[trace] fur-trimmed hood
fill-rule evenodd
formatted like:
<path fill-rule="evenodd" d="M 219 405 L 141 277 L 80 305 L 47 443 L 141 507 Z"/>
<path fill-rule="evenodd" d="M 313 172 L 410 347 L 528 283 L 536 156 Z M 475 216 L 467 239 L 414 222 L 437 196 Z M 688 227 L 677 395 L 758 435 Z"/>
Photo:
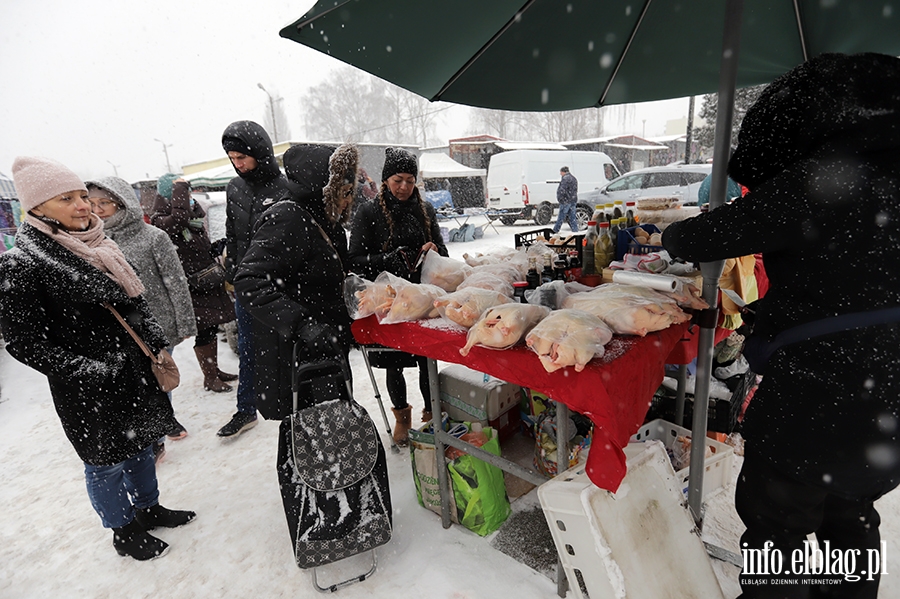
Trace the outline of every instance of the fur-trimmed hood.
<path fill-rule="evenodd" d="M 303 205 L 314 205 L 317 200 L 321 201 L 326 216 L 331 223 L 345 223 L 349 219 L 350 205 L 339 214 L 340 187 L 346 183 L 355 183 L 358 163 L 358 151 L 355 146 L 345 144 L 336 149 L 332 146 L 314 145 L 293 146 L 285 152 L 283 159 L 287 177 L 295 186 L 294 198 Z"/>

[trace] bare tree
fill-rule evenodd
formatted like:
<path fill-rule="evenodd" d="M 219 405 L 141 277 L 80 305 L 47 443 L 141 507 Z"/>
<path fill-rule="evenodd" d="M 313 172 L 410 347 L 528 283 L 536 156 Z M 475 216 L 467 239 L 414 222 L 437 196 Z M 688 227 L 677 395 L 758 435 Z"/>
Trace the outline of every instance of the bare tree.
<path fill-rule="evenodd" d="M 331 78 L 307 90 L 302 99 L 307 118 L 306 128 L 309 136 L 331 141 L 342 141 L 404 143 L 425 145 L 436 137 L 435 113 L 445 109 L 419 96 L 352 67 L 336 69 Z"/>
<path fill-rule="evenodd" d="M 522 135 L 524 119 L 527 113 L 479 108 L 472 108 L 472 128 L 473 132 L 492 135 L 505 139 L 512 139 Z"/>
<path fill-rule="evenodd" d="M 703 148 L 710 150 L 715 146 L 715 127 L 716 123 L 718 98 L 717 94 L 706 94 L 703 98 L 699 116 L 704 120 L 706 124 L 693 130 L 698 143 Z M 734 110 L 730 143 L 733 148 L 737 145 L 737 137 L 743 119 L 747 111 L 756 101 L 766 86 L 762 85 L 736 89 L 734 103 Z"/>

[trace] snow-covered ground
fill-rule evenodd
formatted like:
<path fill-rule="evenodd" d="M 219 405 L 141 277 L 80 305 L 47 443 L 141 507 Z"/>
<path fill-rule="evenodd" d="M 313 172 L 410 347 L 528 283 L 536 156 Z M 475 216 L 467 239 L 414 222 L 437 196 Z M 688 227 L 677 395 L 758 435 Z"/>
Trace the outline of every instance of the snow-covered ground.
<path fill-rule="evenodd" d="M 167 442 L 168 453 L 158 469 L 163 506 L 197 511 L 197 520 L 184 528 L 155 532 L 172 546 L 164 558 L 142 563 L 119 557 L 112 548 L 110 531 L 104 530 L 87 499 L 82 465 L 64 436 L 55 413 L 45 378 L 0 352 L 0 597 L 9 599 L 84 598 L 189 597 L 193 599 L 317 597 L 308 573 L 294 566 L 276 478 L 277 423 L 264 421 L 234 441 L 222 441 L 214 435 L 235 410 L 234 393 L 216 394 L 202 390 L 202 378 L 189 340 L 175 348 L 175 358 L 182 372 L 182 381 L 173 398 L 176 414 L 191 434 L 179 442 Z M 378 550 L 378 571 L 368 580 L 337 592 L 347 599 L 427 596 L 431 599 L 472 599 L 504 597 L 552 599 L 557 593 L 553 580 L 493 548 L 489 541 L 458 526 L 443 530 L 438 516 L 417 505 L 408 454 L 387 452 L 395 527 L 392 541 Z M 732 510 L 733 483 L 712 497 L 707 506 L 704 538 L 735 552 L 742 526 Z M 900 495 L 892 493 L 877 504 L 883 517 L 882 536 L 888 547 L 888 575 L 882 578 L 881 598 L 900 597 L 900 577 L 894 575 L 891 558 L 900 554 Z M 533 225 L 502 226 L 498 223 L 476 242 L 448 244 L 452 256 L 513 245 L 514 234 L 535 229 Z M 356 395 L 382 430 L 382 419 L 360 353 L 350 353 Z M 727 599 L 738 596 L 737 568 L 715 560 L 713 564 Z M 224 341 L 219 343 L 222 369 L 237 372 L 237 359 Z M 413 369 L 406 369 L 415 414 L 421 405 Z M 512 503 L 516 511 L 536 505 L 535 491 Z M 339 572 L 333 567 L 322 572 L 325 577 L 352 573 L 364 565 L 356 562 Z M 470 220 L 476 225 L 485 221 L 477 215 Z M 679 576 L 677 572 L 653 574 Z M 383 378 L 377 379 L 384 394 Z"/>

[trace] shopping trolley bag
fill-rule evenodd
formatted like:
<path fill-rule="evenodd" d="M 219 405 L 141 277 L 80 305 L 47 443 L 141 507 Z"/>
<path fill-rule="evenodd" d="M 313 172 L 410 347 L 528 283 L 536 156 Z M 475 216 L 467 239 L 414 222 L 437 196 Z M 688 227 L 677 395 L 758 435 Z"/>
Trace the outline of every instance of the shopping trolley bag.
<path fill-rule="evenodd" d="M 284 508 L 298 567 L 313 570 L 313 583 L 319 591 L 333 591 L 345 585 L 364 580 L 376 570 L 375 549 L 391 540 L 392 514 L 385 452 L 373 422 L 366 411 L 352 397 L 349 366 L 342 352 L 335 346 L 336 359 L 297 363 L 299 344 L 294 349 L 293 394 L 294 412 L 281 422 L 278 455 L 278 474 Z M 333 585 L 320 587 L 314 569 L 367 551 L 372 551 L 372 564 L 369 571 Z"/>

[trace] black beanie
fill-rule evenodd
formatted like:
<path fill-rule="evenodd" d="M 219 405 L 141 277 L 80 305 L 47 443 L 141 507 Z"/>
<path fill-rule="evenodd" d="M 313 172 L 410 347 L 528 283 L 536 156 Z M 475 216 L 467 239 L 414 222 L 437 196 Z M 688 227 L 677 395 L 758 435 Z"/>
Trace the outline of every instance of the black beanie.
<path fill-rule="evenodd" d="M 248 144 L 239 138 L 227 136 L 223 136 L 222 141 L 222 146 L 226 153 L 232 151 L 240 153 L 250 157 L 257 158 Z"/>
<path fill-rule="evenodd" d="M 401 148 L 392 148 L 390 147 L 385 149 L 385 161 L 382 174 L 382 181 L 386 181 L 390 177 L 399 173 L 410 174 L 417 179 L 418 170 L 416 157 L 409 152 Z"/>

